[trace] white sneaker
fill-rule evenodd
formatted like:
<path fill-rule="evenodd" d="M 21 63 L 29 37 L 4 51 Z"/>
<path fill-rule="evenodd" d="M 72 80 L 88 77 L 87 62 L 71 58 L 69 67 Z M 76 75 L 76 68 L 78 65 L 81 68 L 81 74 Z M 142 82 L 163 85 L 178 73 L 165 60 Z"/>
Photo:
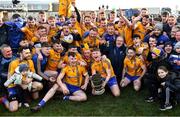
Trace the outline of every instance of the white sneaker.
<path fill-rule="evenodd" d="M 27 103 L 24 103 L 24 106 L 28 108 L 31 106 Z"/>

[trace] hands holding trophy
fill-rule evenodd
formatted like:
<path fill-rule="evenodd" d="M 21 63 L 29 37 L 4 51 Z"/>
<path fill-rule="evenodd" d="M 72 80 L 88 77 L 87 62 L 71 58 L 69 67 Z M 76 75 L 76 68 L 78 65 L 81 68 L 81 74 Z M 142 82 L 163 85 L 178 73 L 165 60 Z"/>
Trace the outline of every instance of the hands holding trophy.
<path fill-rule="evenodd" d="M 93 77 L 90 78 L 92 89 L 92 94 L 95 95 L 101 95 L 105 92 L 105 88 L 103 86 L 103 80 L 100 74 L 97 73 L 91 76 Z"/>

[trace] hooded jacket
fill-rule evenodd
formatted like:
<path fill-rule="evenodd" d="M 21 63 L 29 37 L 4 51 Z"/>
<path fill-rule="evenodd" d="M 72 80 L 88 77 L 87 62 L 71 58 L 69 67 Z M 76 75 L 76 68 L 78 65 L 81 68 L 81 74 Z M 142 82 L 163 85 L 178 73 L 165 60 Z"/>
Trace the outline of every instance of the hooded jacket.
<path fill-rule="evenodd" d="M 19 46 L 20 41 L 24 38 L 24 34 L 21 30 L 21 29 L 24 25 L 24 21 L 23 23 L 22 19 L 17 20 L 19 21 L 13 22 L 14 21 L 5 22 L 5 24 L 9 27 L 7 28 L 8 34 L 8 40 L 9 44 L 13 50 L 15 47 L 17 49 Z"/>

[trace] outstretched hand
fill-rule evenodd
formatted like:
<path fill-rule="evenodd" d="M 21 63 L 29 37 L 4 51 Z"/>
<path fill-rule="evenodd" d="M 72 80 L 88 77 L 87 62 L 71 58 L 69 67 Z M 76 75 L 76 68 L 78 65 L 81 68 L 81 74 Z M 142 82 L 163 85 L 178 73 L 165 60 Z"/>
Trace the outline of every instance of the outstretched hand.
<path fill-rule="evenodd" d="M 121 8 L 119 8 L 119 15 L 122 16 L 123 16 L 123 14 Z"/>

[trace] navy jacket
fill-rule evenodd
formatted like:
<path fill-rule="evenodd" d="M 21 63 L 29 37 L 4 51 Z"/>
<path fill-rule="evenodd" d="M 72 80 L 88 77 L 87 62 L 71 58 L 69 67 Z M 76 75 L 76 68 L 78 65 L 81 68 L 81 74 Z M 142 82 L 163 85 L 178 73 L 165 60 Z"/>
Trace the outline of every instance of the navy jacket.
<path fill-rule="evenodd" d="M 115 73 L 117 77 L 121 77 L 122 75 L 123 65 L 125 64 L 123 64 L 126 54 L 126 49 L 125 45 L 124 45 L 120 47 L 119 48 L 114 45 L 111 44 L 108 48 L 107 46 L 106 49 L 107 56 L 110 60 L 113 67 Z"/>
<path fill-rule="evenodd" d="M 23 24 L 20 22 L 13 22 L 9 21 L 11 22 L 5 22 L 5 24 L 9 27 L 7 28 L 8 32 L 8 39 L 9 45 L 10 45 L 12 49 L 17 48 L 19 48 L 19 42 L 24 38 L 24 34 L 21 30 L 21 28 L 22 28 L 24 24 Z"/>

